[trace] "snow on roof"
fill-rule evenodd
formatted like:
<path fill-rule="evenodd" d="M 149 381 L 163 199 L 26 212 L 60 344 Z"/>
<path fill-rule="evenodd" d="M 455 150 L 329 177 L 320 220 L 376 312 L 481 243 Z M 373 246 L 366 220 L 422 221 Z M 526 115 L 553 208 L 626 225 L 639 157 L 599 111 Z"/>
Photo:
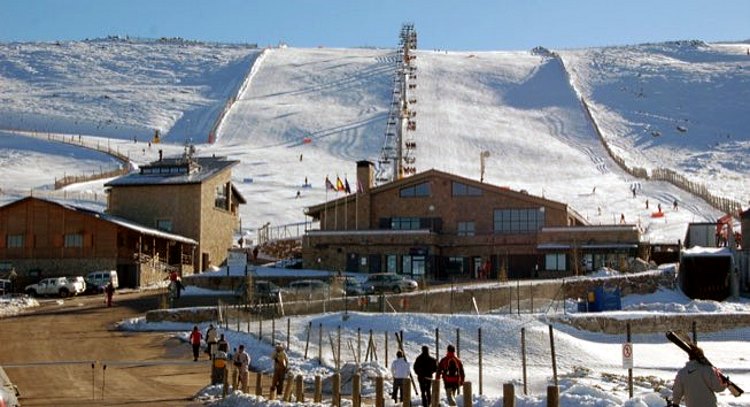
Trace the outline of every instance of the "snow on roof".
<path fill-rule="evenodd" d="M 712 247 L 707 247 L 695 246 L 688 249 L 683 250 L 682 255 L 685 256 L 732 256 L 731 250 L 727 247 L 718 247 L 720 248 Z"/>

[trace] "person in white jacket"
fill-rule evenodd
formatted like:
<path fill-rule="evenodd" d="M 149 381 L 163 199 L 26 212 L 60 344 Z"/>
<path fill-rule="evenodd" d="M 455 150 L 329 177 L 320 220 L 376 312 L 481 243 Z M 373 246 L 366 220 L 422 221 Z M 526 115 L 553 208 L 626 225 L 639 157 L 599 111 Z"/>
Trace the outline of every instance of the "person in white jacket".
<path fill-rule="evenodd" d="M 717 400 L 714 393 L 723 391 L 727 386 L 722 374 L 717 368 L 701 362 L 705 359 L 702 349 L 696 347 L 694 351 L 690 353 L 690 359 L 683 368 L 679 370 L 674 381 L 672 406 L 679 406 L 683 398 L 687 407 L 717 407 Z"/>
<path fill-rule="evenodd" d="M 398 351 L 396 355 L 398 357 L 391 363 L 391 372 L 394 380 L 393 385 L 392 397 L 395 402 L 403 401 L 403 387 L 407 382 L 410 372 L 410 366 L 404 357 L 402 352 Z M 399 400 L 399 392 L 401 395 L 401 400 Z"/>

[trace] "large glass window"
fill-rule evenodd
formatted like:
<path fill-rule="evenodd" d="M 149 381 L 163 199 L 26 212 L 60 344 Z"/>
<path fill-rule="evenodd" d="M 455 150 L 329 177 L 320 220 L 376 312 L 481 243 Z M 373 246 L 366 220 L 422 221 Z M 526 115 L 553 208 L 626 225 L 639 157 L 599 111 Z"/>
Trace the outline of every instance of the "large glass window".
<path fill-rule="evenodd" d="M 426 256 L 412 256 L 406 255 L 402 257 L 402 274 L 407 275 L 414 277 L 421 277 L 425 274 L 426 270 Z"/>
<path fill-rule="evenodd" d="M 23 248 L 24 246 L 24 235 L 20 234 L 16 234 L 18 235 L 8 235 L 6 239 L 6 247 L 9 248 Z"/>
<path fill-rule="evenodd" d="M 545 220 L 545 212 L 543 207 L 538 208 L 526 208 L 496 209 L 494 212 L 494 229 L 495 233 L 500 234 L 529 233 L 533 233 L 539 231 L 544 226 Z"/>
<path fill-rule="evenodd" d="M 452 196 L 482 196 L 482 190 L 479 188 L 454 181 L 452 184 Z"/>
<path fill-rule="evenodd" d="M 395 218 L 391 218 L 391 229 L 396 230 L 416 230 L 420 229 L 420 218 L 416 217 L 397 217 Z"/>
<path fill-rule="evenodd" d="M 394 273 L 398 272 L 397 268 L 398 264 L 397 263 L 398 258 L 397 255 L 386 255 L 386 272 L 390 272 Z"/>
<path fill-rule="evenodd" d="M 67 247 L 83 247 L 83 235 L 81 234 L 66 234 L 64 240 L 64 246 Z"/>
<path fill-rule="evenodd" d="M 566 254 L 562 253 L 553 253 L 545 255 L 545 266 L 546 270 L 559 271 L 563 271 L 567 270 Z"/>
<path fill-rule="evenodd" d="M 431 194 L 430 182 L 425 182 L 418 184 L 414 185 L 400 189 L 399 193 L 400 197 L 404 198 L 409 197 L 429 197 Z"/>
<path fill-rule="evenodd" d="M 456 256 L 450 256 L 448 260 L 446 267 L 449 273 L 454 274 L 464 274 L 464 257 Z"/>
<path fill-rule="evenodd" d="M 457 227 L 457 232 L 458 236 L 474 236 L 475 234 L 475 222 L 471 221 L 466 221 L 464 222 L 458 222 Z"/>

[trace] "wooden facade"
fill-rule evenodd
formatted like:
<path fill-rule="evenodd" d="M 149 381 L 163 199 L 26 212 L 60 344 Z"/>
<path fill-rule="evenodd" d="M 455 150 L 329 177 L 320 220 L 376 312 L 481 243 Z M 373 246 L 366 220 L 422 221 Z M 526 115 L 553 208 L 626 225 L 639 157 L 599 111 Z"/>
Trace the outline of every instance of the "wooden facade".
<path fill-rule="evenodd" d="M 495 186 L 435 170 L 431 170 L 373 188 L 373 165 L 366 161 L 357 162 L 357 182 L 360 192 L 307 208 L 307 215 L 320 222 L 320 230 L 309 230 L 303 238 L 303 260 L 306 267 L 365 272 L 391 271 L 426 279 L 519 278 L 565 276 L 604 266 L 619 267 L 637 255 L 640 233 L 634 225 L 591 226 L 565 204 L 502 187 Z"/>

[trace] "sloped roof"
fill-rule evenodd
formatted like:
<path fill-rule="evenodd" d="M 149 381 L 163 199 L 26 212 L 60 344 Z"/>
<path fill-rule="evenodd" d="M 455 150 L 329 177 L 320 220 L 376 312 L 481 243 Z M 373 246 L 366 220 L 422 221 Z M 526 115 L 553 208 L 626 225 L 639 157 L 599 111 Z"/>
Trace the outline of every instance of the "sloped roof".
<path fill-rule="evenodd" d="M 552 207 L 558 207 L 562 209 L 568 209 L 567 204 L 532 195 L 525 192 L 517 191 L 504 187 L 497 186 L 437 170 L 431 169 L 426 171 L 382 185 L 370 189 L 369 193 L 374 195 L 379 193 L 436 178 L 446 178 L 479 188 L 488 192 L 497 193 L 534 204 Z M 305 211 L 307 215 L 312 216 L 321 212 L 328 206 L 333 205 L 341 205 L 348 201 L 353 201 L 356 197 L 356 193 L 309 207 Z"/>
<path fill-rule="evenodd" d="M 215 176 L 221 172 L 238 164 L 237 160 L 228 160 L 224 157 L 194 157 L 190 158 L 175 158 L 156 161 L 141 167 L 139 172 L 133 172 L 105 183 L 104 187 L 119 186 L 171 185 L 188 184 L 199 184 Z"/>
<path fill-rule="evenodd" d="M 193 245 L 198 245 L 198 242 L 193 239 L 142 225 L 126 219 L 104 213 L 93 209 L 76 206 L 64 201 L 34 197 L 25 197 L 0 207 L 0 210 L 23 202 L 27 200 L 36 200 L 45 202 L 62 207 L 62 208 L 96 218 L 145 235 L 157 237 Z"/>

